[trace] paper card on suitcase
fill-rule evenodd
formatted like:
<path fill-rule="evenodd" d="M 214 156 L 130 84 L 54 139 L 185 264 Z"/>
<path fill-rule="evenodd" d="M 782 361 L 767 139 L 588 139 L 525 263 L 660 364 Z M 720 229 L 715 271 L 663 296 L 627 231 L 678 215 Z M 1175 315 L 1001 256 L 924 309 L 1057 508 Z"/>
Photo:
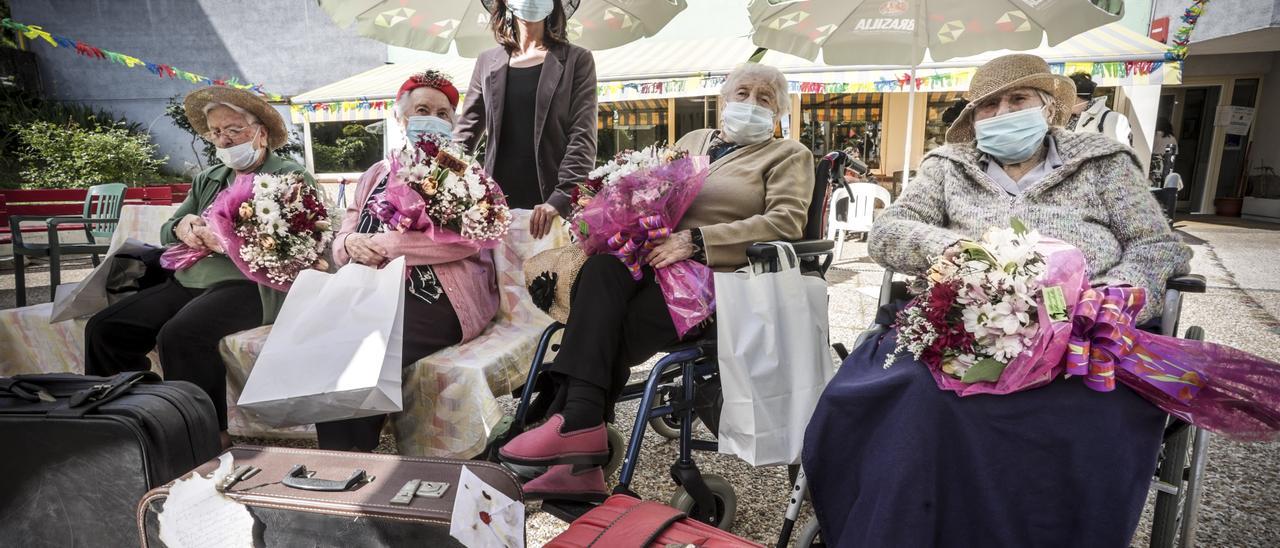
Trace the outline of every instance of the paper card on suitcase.
<path fill-rule="evenodd" d="M 294 426 L 398 412 L 402 410 L 401 373 L 403 302 L 405 291 L 405 260 L 401 256 L 380 269 L 350 263 L 333 274 L 310 270 L 302 272 L 294 283 L 237 402 L 239 409 L 272 426 Z"/>

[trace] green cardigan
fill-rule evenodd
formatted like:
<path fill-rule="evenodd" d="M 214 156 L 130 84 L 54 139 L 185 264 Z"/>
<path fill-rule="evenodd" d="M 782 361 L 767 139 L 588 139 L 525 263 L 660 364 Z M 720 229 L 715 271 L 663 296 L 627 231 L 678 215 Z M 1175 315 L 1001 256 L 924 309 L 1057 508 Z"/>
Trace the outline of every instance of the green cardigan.
<path fill-rule="evenodd" d="M 179 221 L 188 214 L 200 215 L 213 203 L 219 193 L 234 181 L 236 172 L 223 165 L 217 165 L 201 172 L 194 177 L 192 187 L 186 198 L 173 215 L 162 227 L 160 237 L 162 243 L 168 245 L 180 242 L 174 231 Z M 221 254 L 211 254 L 189 268 L 175 273 L 176 280 L 185 287 L 196 289 L 207 288 L 217 283 L 232 280 L 242 280 L 247 279 L 226 256 Z M 293 161 L 269 152 L 258 172 L 276 174 L 301 172 L 308 183 L 314 186 L 315 182 L 311 174 L 302 166 Z M 263 314 L 263 324 L 272 324 L 284 301 L 285 293 L 260 285 Z"/>

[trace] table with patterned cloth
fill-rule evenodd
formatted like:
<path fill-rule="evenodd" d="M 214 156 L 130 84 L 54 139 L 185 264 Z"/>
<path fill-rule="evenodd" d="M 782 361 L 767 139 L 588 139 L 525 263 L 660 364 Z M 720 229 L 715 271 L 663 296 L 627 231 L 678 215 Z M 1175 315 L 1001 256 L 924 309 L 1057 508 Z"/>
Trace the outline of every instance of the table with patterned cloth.
<path fill-rule="evenodd" d="M 83 372 L 83 336 L 87 317 L 53 323 L 49 322 L 52 312 L 52 303 L 43 303 L 16 309 L 0 310 L 0 349 L 0 376 L 43 373 Z M 113 246 L 129 238 L 158 245 L 161 228 L 178 206 L 158 206 L 126 205 L 121 210 L 120 219 L 111 241 Z M 153 352 L 152 357 L 153 364 L 158 363 Z"/>
<path fill-rule="evenodd" d="M 547 238 L 533 239 L 528 232 L 529 210 L 516 210 L 510 232 L 494 253 L 495 265 L 498 274 L 501 306 L 494 322 L 474 340 L 441 351 L 420 360 L 403 371 L 403 412 L 394 415 L 392 423 L 400 453 L 404 455 L 471 458 L 483 450 L 490 432 L 503 415 L 496 399 L 524 383 L 539 337 L 552 320 L 532 304 L 524 285 L 523 264 L 526 259 L 544 250 L 568 244 L 568 232 L 559 226 Z M 221 351 L 228 368 L 228 397 L 234 402 L 270 332 L 269 325 L 226 337 L 222 342 Z M 242 414 L 229 412 L 232 428 L 266 428 L 248 421 Z"/>

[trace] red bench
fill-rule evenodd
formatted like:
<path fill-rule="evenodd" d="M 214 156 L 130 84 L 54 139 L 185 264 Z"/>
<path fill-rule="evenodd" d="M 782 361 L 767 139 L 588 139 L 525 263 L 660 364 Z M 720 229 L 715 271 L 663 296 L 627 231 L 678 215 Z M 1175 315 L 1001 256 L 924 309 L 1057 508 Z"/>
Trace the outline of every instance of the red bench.
<path fill-rule="evenodd" d="M 87 189 L 0 189 L 0 244 L 11 243 L 12 237 L 8 217 L 22 215 L 45 216 L 82 215 Z M 126 189 L 124 200 L 125 205 L 170 205 L 175 203 L 174 195 L 179 191 L 184 199 L 190 188 L 190 184 L 140 187 L 133 187 Z M 22 232 L 43 232 L 48 229 L 43 225 L 32 223 L 22 228 Z M 83 225 L 64 224 L 59 226 L 59 230 L 83 230 Z"/>

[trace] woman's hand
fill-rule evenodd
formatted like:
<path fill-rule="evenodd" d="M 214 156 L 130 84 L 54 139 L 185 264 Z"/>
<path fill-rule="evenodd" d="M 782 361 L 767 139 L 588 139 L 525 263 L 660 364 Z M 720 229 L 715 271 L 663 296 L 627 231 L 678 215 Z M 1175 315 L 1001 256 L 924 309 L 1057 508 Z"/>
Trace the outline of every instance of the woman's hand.
<path fill-rule="evenodd" d="M 669 237 L 659 241 L 657 246 L 651 251 L 647 258 L 648 264 L 656 269 L 663 268 L 692 257 L 696 251 L 692 241 L 692 234 L 690 230 L 684 230 L 673 234 Z"/>
<path fill-rule="evenodd" d="M 174 230 L 174 234 L 182 243 L 195 250 L 200 251 L 210 250 L 205 244 L 202 238 L 196 234 L 195 227 L 205 227 L 206 223 L 204 219 L 196 215 L 188 214 L 179 220 Z"/>
<path fill-rule="evenodd" d="M 372 240 L 372 234 L 348 234 L 344 241 L 344 247 L 351 260 L 360 264 L 377 267 L 387 262 L 387 250 Z"/>
<path fill-rule="evenodd" d="M 543 237 L 550 232 L 553 221 L 558 217 L 558 213 L 555 208 L 547 204 L 539 204 L 533 208 L 530 220 L 529 230 L 532 236 L 539 239 Z"/>

